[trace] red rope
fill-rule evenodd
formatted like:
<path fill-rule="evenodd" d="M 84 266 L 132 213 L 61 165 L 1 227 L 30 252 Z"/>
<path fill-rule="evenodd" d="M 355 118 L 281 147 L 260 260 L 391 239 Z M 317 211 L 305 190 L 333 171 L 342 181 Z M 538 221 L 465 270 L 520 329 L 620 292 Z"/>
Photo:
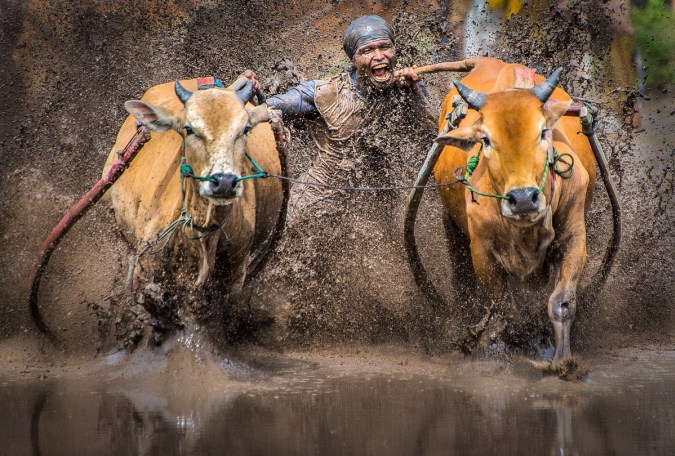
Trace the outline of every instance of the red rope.
<path fill-rule="evenodd" d="M 143 146 L 150 138 L 149 130 L 141 126 L 123 150 L 118 153 L 119 158 L 106 173 L 62 218 L 52 231 L 42 243 L 38 257 L 33 266 L 30 278 L 31 287 L 29 299 L 29 306 L 32 318 L 40 332 L 46 335 L 56 343 L 56 338 L 50 331 L 42 319 L 38 305 L 38 294 L 41 277 L 52 253 L 60 240 L 74 224 L 80 218 L 102 197 L 107 190 L 122 174 L 126 168 Z"/>

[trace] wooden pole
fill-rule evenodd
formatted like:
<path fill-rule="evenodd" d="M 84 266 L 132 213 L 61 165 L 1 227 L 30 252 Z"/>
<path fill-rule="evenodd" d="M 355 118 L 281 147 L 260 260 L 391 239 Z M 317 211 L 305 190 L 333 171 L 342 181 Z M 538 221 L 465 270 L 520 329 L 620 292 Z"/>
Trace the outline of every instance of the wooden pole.
<path fill-rule="evenodd" d="M 481 59 L 480 57 L 476 58 L 472 58 L 459 61 L 447 62 L 442 62 L 434 64 L 422 66 L 421 67 L 413 66 L 412 69 L 419 75 L 441 72 L 456 71 L 471 71 Z"/>

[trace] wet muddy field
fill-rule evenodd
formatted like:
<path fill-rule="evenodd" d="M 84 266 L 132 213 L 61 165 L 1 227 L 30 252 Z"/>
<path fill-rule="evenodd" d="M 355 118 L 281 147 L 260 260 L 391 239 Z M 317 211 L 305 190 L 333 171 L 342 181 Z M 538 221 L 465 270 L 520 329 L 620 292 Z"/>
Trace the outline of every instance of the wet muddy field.
<path fill-rule="evenodd" d="M 543 377 L 524 358 L 505 362 L 463 360 L 459 357 L 429 357 L 396 347 L 366 347 L 361 350 L 279 354 L 244 349 L 228 358 L 215 358 L 177 340 L 170 354 L 142 350 L 129 359 L 112 356 L 74 367 L 65 375 L 59 366 L 0 376 L 0 441 L 4 454 L 25 455 L 251 454 L 406 455 L 564 454 L 669 455 L 674 445 L 675 350 L 623 350 L 586 359 L 593 366 L 591 374 L 579 383 L 563 382 L 553 377 Z"/>

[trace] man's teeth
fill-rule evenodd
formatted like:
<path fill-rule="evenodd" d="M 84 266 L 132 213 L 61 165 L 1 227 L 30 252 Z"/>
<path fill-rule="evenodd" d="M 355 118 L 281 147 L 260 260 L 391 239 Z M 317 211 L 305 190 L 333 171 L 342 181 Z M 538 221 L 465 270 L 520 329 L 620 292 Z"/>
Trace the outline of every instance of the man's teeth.
<path fill-rule="evenodd" d="M 377 79 L 381 80 L 388 79 L 389 75 L 388 66 L 387 64 L 380 64 L 373 67 L 372 68 L 372 72 L 374 77 Z"/>

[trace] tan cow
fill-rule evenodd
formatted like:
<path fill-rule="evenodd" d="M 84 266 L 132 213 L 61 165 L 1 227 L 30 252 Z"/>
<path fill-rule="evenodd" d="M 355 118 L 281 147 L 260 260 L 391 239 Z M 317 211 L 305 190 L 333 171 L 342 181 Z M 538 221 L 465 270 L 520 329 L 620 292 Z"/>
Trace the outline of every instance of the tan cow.
<path fill-rule="evenodd" d="M 529 89 L 515 88 L 517 74 L 527 74 L 529 70 L 521 65 L 505 63 L 494 58 L 476 59 L 476 66 L 446 97 L 440 119 L 443 124 L 448 111 L 452 110 L 451 97 L 459 93 L 471 108 L 459 127 L 438 138 L 437 142 L 445 146 L 434 169 L 436 183 L 454 182 L 458 168 L 466 169 L 469 158 L 479 153 L 479 163 L 467 181 L 472 188 L 460 185 L 447 186 L 440 189 L 441 198 L 455 225 L 469 236 L 471 260 L 477 277 L 495 303 L 504 302 L 509 279 L 523 280 L 542 270 L 544 262 L 552 262 L 555 275 L 555 287 L 548 300 L 548 312 L 555 334 L 554 365 L 570 357 L 570 329 L 575 316 L 577 287 L 586 259 L 586 239 L 585 214 L 590 205 L 595 181 L 595 159 L 586 137 L 580 134 L 581 126 L 578 118 L 562 117 L 571 103 L 570 97 L 557 86 L 560 70 L 548 79 L 536 76 L 536 86 Z M 553 150 L 574 163 L 572 175 L 565 179 L 555 173 L 554 168 L 567 168 L 562 161 L 550 167 L 547 158 Z"/>
<path fill-rule="evenodd" d="M 162 294 L 168 286 L 193 291 L 205 286 L 218 265 L 218 283 L 212 284 L 230 294 L 241 291 L 249 261 L 273 230 L 281 213 L 283 197 L 281 182 L 276 179 L 240 179 L 256 172 L 253 161 L 270 174 L 280 174 L 281 169 L 274 136 L 269 123 L 260 123 L 266 114 L 266 106 L 248 109 L 236 90 L 216 87 L 197 91 L 196 79 L 181 82 L 161 84 L 150 88 L 140 100 L 127 101 L 124 106 L 132 116 L 126 119 L 104 169 L 114 162 L 116 154 L 136 131 L 136 119 L 152 131 L 152 137 L 107 195 L 123 234 L 138 254 L 138 262 L 131 265 L 138 301 L 143 303 L 157 323 L 156 328 L 182 324 L 178 315 L 177 304 Z M 181 156 L 178 152 L 184 144 L 184 162 L 191 167 L 191 177 L 180 178 Z M 176 230 L 166 231 L 173 224 Z M 160 233 L 166 235 L 158 241 Z"/>

